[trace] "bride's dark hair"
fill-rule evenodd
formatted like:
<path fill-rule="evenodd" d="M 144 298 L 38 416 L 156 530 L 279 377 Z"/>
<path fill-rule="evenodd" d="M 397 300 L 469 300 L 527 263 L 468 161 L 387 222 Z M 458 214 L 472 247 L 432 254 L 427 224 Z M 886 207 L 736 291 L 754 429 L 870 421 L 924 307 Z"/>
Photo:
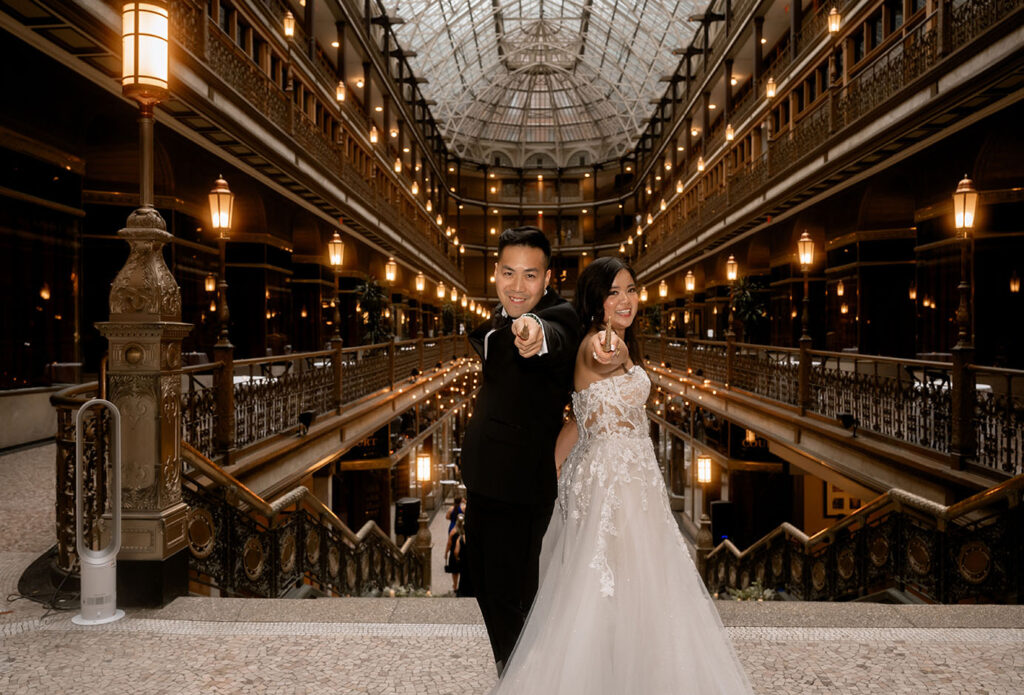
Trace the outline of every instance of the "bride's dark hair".
<path fill-rule="evenodd" d="M 584 336 L 595 326 L 600 330 L 604 328 L 604 303 L 609 294 L 616 275 L 625 268 L 635 284 L 636 274 L 629 265 L 618 257 L 609 256 L 597 258 L 583 270 L 578 279 L 574 301 L 574 307 L 581 320 Z M 636 319 L 625 331 L 625 342 L 634 363 L 639 365 L 643 363 L 635 333 Z"/>

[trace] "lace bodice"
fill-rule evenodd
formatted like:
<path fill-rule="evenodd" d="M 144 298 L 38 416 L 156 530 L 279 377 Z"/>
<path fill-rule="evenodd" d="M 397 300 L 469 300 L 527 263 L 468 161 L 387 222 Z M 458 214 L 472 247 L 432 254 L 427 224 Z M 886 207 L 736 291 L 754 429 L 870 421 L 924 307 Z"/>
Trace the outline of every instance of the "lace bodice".
<path fill-rule="evenodd" d="M 649 437 L 649 432 L 645 406 L 650 389 L 650 381 L 643 369 L 635 365 L 625 373 L 597 381 L 581 391 L 577 391 L 572 394 L 573 409 L 578 425 L 580 440 L 596 437 L 619 435 L 630 437 Z"/>
<path fill-rule="evenodd" d="M 559 482 L 559 505 L 562 518 L 574 529 L 583 529 L 592 518 L 596 523 L 594 554 L 589 566 L 598 572 L 601 596 L 614 596 L 615 579 L 607 554 L 609 537 L 619 536 L 624 496 L 635 500 L 631 513 L 647 513 L 651 495 L 660 508 L 662 516 L 672 523 L 662 474 L 655 458 L 645 406 L 650 389 L 650 379 L 642 368 L 635 366 L 625 373 L 600 380 L 573 394 L 572 400 L 580 438 L 563 466 Z"/>

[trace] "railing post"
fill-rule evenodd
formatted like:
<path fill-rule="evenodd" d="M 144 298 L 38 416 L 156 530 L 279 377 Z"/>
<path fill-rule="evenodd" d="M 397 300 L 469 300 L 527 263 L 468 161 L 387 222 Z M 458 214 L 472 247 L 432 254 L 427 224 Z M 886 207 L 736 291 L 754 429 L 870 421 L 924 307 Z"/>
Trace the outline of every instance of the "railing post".
<path fill-rule="evenodd" d="M 968 368 L 974 356 L 974 347 L 957 345 L 952 350 L 952 369 L 951 400 L 952 412 L 950 454 L 950 466 L 955 470 L 962 469 L 966 461 L 974 457 L 976 446 L 976 436 L 974 420 L 976 393 L 975 374 Z"/>
<path fill-rule="evenodd" d="M 730 389 L 733 382 L 735 346 L 735 335 L 731 330 L 727 332 L 726 339 L 726 387 Z"/>
<path fill-rule="evenodd" d="M 214 372 L 213 380 L 216 414 L 216 425 L 214 435 L 215 450 L 222 455 L 222 466 L 230 465 L 232 452 L 235 448 L 236 438 L 233 373 L 233 345 L 228 341 L 220 341 L 213 348 L 214 360 L 220 362 L 221 366 Z"/>
<path fill-rule="evenodd" d="M 394 391 L 395 381 L 395 373 L 396 351 L 397 349 L 395 336 L 392 337 L 388 346 L 388 368 L 390 389 Z"/>
<path fill-rule="evenodd" d="M 707 513 L 702 513 L 699 525 L 699 530 L 696 537 L 697 567 L 699 574 L 706 584 L 708 579 L 706 575 L 706 570 L 707 558 L 713 547 L 713 541 L 711 529 L 711 522 Z"/>
<path fill-rule="evenodd" d="M 343 376 L 344 372 L 343 363 L 343 340 L 339 337 L 330 339 L 330 345 L 334 353 L 332 357 L 332 369 L 333 373 L 332 386 L 332 398 L 337 415 L 341 413 L 341 409 L 343 389 Z"/>
<path fill-rule="evenodd" d="M 811 404 L 810 393 L 810 377 L 811 359 L 809 353 L 812 342 L 810 336 L 805 333 L 799 340 L 799 357 L 798 382 L 799 403 L 800 407 L 801 415 L 805 415 Z"/>
<path fill-rule="evenodd" d="M 429 528 L 429 521 L 425 512 L 421 511 L 418 522 L 419 528 L 415 538 L 414 552 L 415 552 L 421 565 L 424 589 L 430 590 L 431 586 L 432 569 L 431 562 L 431 552 L 432 540 Z"/>
<path fill-rule="evenodd" d="M 949 0 L 940 0 L 937 4 L 937 53 L 939 58 L 946 56 L 950 52 L 951 44 L 951 29 L 950 4 Z"/>

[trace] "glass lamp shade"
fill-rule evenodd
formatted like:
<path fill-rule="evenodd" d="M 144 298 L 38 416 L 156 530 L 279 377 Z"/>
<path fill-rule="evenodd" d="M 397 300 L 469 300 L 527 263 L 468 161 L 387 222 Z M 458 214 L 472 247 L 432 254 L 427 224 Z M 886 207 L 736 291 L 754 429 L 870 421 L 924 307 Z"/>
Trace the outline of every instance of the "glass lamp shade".
<path fill-rule="evenodd" d="M 645 286 L 643 286 L 640 291 L 639 296 L 641 302 L 648 302 L 648 294 L 647 290 Z"/>
<path fill-rule="evenodd" d="M 441 214 L 439 213 L 436 217 L 436 223 L 439 227 L 443 225 L 443 219 Z"/>
<path fill-rule="evenodd" d="M 451 290 L 450 297 L 451 302 L 456 302 L 458 298 L 458 293 L 457 288 L 453 287 Z"/>
<path fill-rule="evenodd" d="M 733 141 L 735 136 L 734 129 L 732 125 L 728 124 L 725 131 L 725 139 L 728 141 Z"/>
<path fill-rule="evenodd" d="M 396 139 L 394 138 L 398 138 L 399 132 L 400 131 L 396 128 L 392 128 L 389 132 L 391 138 Z"/>
<path fill-rule="evenodd" d="M 685 288 L 688 293 L 693 293 L 695 290 L 695 276 L 692 270 L 688 270 L 685 279 Z"/>
<path fill-rule="evenodd" d="M 845 288 L 844 284 L 841 279 L 837 284 L 836 289 L 836 293 L 838 297 L 843 297 L 845 292 Z"/>
<path fill-rule="evenodd" d="M 620 243 L 619 252 L 620 254 L 624 254 L 626 250 L 625 248 L 625 244 L 624 243 Z"/>
<path fill-rule="evenodd" d="M 1016 294 L 1020 292 L 1020 279 L 1015 270 L 1012 273 L 1009 283 L 1010 292 Z"/>
<path fill-rule="evenodd" d="M 730 255 L 726 263 L 726 268 L 727 278 L 729 282 L 734 282 L 738 276 L 738 264 L 733 255 Z"/>
<path fill-rule="evenodd" d="M 169 17 L 166 4 L 160 0 L 150 0 L 145 2 L 125 2 L 122 7 L 122 91 L 124 95 L 141 103 L 157 103 L 167 95 L 169 66 L 168 51 Z"/>
<path fill-rule="evenodd" d="M 416 471 L 417 481 L 421 483 L 431 481 L 431 458 L 429 454 L 421 453 L 416 457 Z"/>
<path fill-rule="evenodd" d="M 400 158 L 396 158 L 394 162 L 393 168 L 396 174 L 397 173 L 401 173 L 402 169 L 402 163 Z"/>
<path fill-rule="evenodd" d="M 446 287 L 444 282 L 438 282 L 436 289 L 436 297 L 439 299 L 444 299 L 446 292 Z"/>
<path fill-rule="evenodd" d="M 814 251 L 814 244 L 808 232 L 804 231 L 798 241 L 798 252 L 800 264 L 803 268 L 807 268 L 813 263 Z"/>
<path fill-rule="evenodd" d="M 702 156 L 699 156 L 698 159 L 697 164 L 697 168 L 699 172 L 703 172 L 705 169 L 705 162 Z"/>
<path fill-rule="evenodd" d="M 836 7 L 832 7 L 828 15 L 828 30 L 830 34 L 834 34 L 839 31 L 841 20 L 841 15 Z"/>
<path fill-rule="evenodd" d="M 336 100 L 339 102 L 344 102 L 346 98 L 346 87 L 344 81 L 339 81 L 336 88 Z"/>
<path fill-rule="evenodd" d="M 658 290 L 660 298 L 666 298 L 668 294 L 668 284 L 666 280 L 660 281 Z"/>
<path fill-rule="evenodd" d="M 425 288 L 425 275 L 421 272 L 416 275 L 415 280 L 415 288 L 418 293 L 422 293 Z"/>
<path fill-rule="evenodd" d="M 973 185 L 973 181 L 965 175 L 959 183 L 953 196 L 955 228 L 965 236 L 973 228 L 978 194 Z"/>
<path fill-rule="evenodd" d="M 391 256 L 385 265 L 385 278 L 387 282 L 391 283 L 395 282 L 397 275 L 397 264 Z"/>
<path fill-rule="evenodd" d="M 706 484 L 711 482 L 711 457 L 706 455 L 697 456 L 697 482 L 700 484 Z"/>
<path fill-rule="evenodd" d="M 432 209 L 432 202 L 429 198 L 426 202 L 426 211 L 431 213 Z"/>
<path fill-rule="evenodd" d="M 676 186 L 676 193 L 679 194 L 683 193 L 684 186 L 682 180 L 678 180 Z"/>
<path fill-rule="evenodd" d="M 916 301 L 917 297 L 917 290 L 916 285 L 912 282 L 909 287 L 908 292 L 908 296 L 911 301 Z"/>
<path fill-rule="evenodd" d="M 378 132 L 375 126 L 371 126 L 369 137 L 371 143 L 378 143 Z"/>
<path fill-rule="evenodd" d="M 205 278 L 204 283 L 204 288 L 206 292 L 211 293 L 216 290 L 216 277 L 213 273 L 209 273 Z"/>
<path fill-rule="evenodd" d="M 646 218 L 646 224 L 650 226 L 653 222 L 653 215 L 649 212 Z"/>
<path fill-rule="evenodd" d="M 284 35 L 289 38 L 294 37 L 295 31 L 295 20 L 294 16 L 290 11 L 286 11 L 283 21 L 283 25 Z"/>
<path fill-rule="evenodd" d="M 636 236 L 638 237 L 642 236 L 643 232 L 643 228 L 642 226 L 638 224 L 636 232 Z"/>
<path fill-rule="evenodd" d="M 469 308 L 470 312 L 474 312 L 475 314 L 477 307 L 475 301 L 471 300 L 469 303 Z"/>
<path fill-rule="evenodd" d="M 666 200 L 662 197 L 660 204 L 660 210 L 662 211 L 666 210 L 667 206 Z"/>
<path fill-rule="evenodd" d="M 417 181 L 413 181 L 410 188 L 412 195 L 418 195 L 419 191 L 419 186 Z"/>
<path fill-rule="evenodd" d="M 211 223 L 212 229 L 216 230 L 222 239 L 228 238 L 232 223 L 234 194 L 230 190 L 225 179 L 219 177 L 216 181 L 213 189 L 209 192 L 208 197 L 211 216 Z"/>
<path fill-rule="evenodd" d="M 337 269 L 344 263 L 344 242 L 340 236 L 339 232 L 335 231 L 332 238 L 328 243 L 328 249 L 330 264 Z"/>
<path fill-rule="evenodd" d="M 769 100 L 776 96 L 776 84 L 773 77 L 768 77 L 766 83 L 766 96 Z"/>
<path fill-rule="evenodd" d="M 467 296 L 463 293 L 460 303 L 462 308 L 467 308 L 468 304 L 468 300 Z"/>

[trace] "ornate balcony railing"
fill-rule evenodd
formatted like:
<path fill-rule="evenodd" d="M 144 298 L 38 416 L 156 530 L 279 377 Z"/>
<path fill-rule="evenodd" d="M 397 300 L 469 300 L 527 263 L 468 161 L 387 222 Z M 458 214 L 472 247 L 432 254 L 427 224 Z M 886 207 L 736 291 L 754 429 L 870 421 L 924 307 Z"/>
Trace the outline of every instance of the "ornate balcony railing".
<path fill-rule="evenodd" d="M 742 552 L 728 539 L 712 550 L 698 546 L 705 582 L 711 592 L 745 588 L 755 581 L 801 600 L 852 600 L 894 589 L 933 603 L 1017 603 L 1024 587 L 1024 557 L 1018 531 L 1024 519 L 1021 492 L 1024 487 L 1024 476 L 1018 476 L 948 507 L 899 489 L 890 490 L 828 528 L 810 537 L 786 522 Z"/>
<path fill-rule="evenodd" d="M 882 435 L 944 453 L 949 453 L 952 421 L 951 380 L 951 364 L 819 351 L 809 351 L 812 364 L 810 372 L 811 407 L 813 411 L 830 418 L 838 418 L 845 413 L 857 419 L 860 427 Z"/>
<path fill-rule="evenodd" d="M 51 397 L 51 402 L 57 411 L 56 450 L 56 501 L 57 565 L 60 570 L 67 572 L 73 571 L 77 564 L 75 519 L 76 417 L 79 408 L 87 401 L 98 396 L 98 384 L 93 382 L 68 388 Z M 83 534 L 95 548 L 99 538 L 99 528 L 93 522 L 107 511 L 107 483 L 104 475 L 110 462 L 110 446 L 107 408 L 88 410 L 84 418 L 83 437 Z"/>
<path fill-rule="evenodd" d="M 739 167 L 726 173 L 729 205 L 733 205 L 765 191 L 777 177 L 801 163 L 830 143 L 842 141 L 849 136 L 845 129 L 856 127 L 878 110 L 884 108 L 937 70 L 941 70 L 941 63 L 963 48 L 979 40 L 1005 22 L 1008 27 L 1013 25 L 1012 17 L 1024 10 L 1024 0 L 958 0 L 913 21 L 876 54 L 859 66 L 845 85 L 831 87 L 827 98 L 810 114 L 795 122 L 790 133 L 771 142 L 767 156 L 757 164 Z M 719 207 L 717 197 L 710 200 L 698 200 L 694 211 L 687 211 L 687 220 L 695 220 L 695 224 L 678 224 L 669 221 L 671 216 L 660 215 L 651 231 L 653 240 L 634 265 L 640 273 L 721 217 L 712 210 Z M 796 40 L 800 57 L 819 49 L 820 44 L 814 37 L 821 36 L 826 10 L 807 19 Z M 792 60 L 792 50 L 786 50 L 765 67 L 764 78 L 771 76 L 779 83 L 793 66 L 805 63 Z M 731 119 L 735 127 L 764 106 L 763 92 L 736 104 Z M 844 13 L 854 4 L 848 0 L 838 7 Z M 696 150 L 688 156 L 687 165 L 691 167 L 697 156 Z M 717 154 L 712 151 L 705 151 L 704 158 L 711 161 Z M 709 67 L 718 59 L 717 53 L 708 60 Z M 684 204 L 681 198 L 673 202 L 673 208 Z M 746 25 L 736 24 L 738 32 L 746 30 Z M 698 83 L 705 73 L 698 71 Z M 738 9 L 733 16 L 742 17 Z"/>
<path fill-rule="evenodd" d="M 228 359 L 182 368 L 181 430 L 185 443 L 209 459 L 225 447 L 236 450 L 297 427 L 299 413 L 309 410 L 319 415 L 384 389 L 393 388 L 411 375 L 395 370 L 396 344 L 404 349 L 403 366 L 417 364 L 420 370 L 469 354 L 469 347 L 463 336 L 445 337 L 235 361 Z M 52 396 L 51 402 L 57 412 L 57 489 L 56 514 L 60 569 L 71 571 L 77 561 L 75 551 L 75 414 L 84 403 L 98 394 L 97 381 L 72 387 Z M 109 439 L 105 410 L 87 413 L 84 432 L 86 534 L 97 539 L 98 530 L 90 528 L 91 521 L 106 512 L 106 483 L 103 475 L 108 463 Z M 221 411 L 225 404 L 231 404 L 230 418 Z M 218 388 L 230 389 L 230 398 L 224 398 Z M 224 424 L 235 423 L 226 433 Z"/>
<path fill-rule="evenodd" d="M 874 434 L 950 456 L 952 465 L 960 467 L 966 459 L 989 470 L 1010 475 L 1024 474 L 1024 371 L 972 366 L 959 377 L 950 363 L 737 343 L 732 341 L 706 341 L 653 336 L 645 336 L 642 347 L 645 357 L 721 387 L 737 389 L 830 419 L 856 421 L 858 427 Z M 962 387 L 973 404 L 973 418 L 964 422 L 954 417 L 953 407 L 956 391 Z M 953 442 L 956 432 L 965 445 L 960 452 L 954 452 Z M 809 367 L 804 371 L 799 368 L 805 359 Z"/>
<path fill-rule="evenodd" d="M 207 486 L 185 475 L 184 498 L 189 507 L 186 535 L 190 552 L 190 573 L 193 581 L 217 588 L 225 596 L 279 597 L 302 584 L 309 584 L 329 595 L 360 595 L 371 589 L 399 585 L 428 589 L 430 578 L 430 534 L 409 537 L 400 548 L 371 520 L 356 534 L 304 487 L 295 488 L 271 503 L 261 498 L 184 442 L 183 455 L 196 470 L 212 480 Z"/>
<path fill-rule="evenodd" d="M 387 190 L 405 189 L 401 183 L 387 184 L 391 166 L 370 156 L 370 166 L 377 168 L 380 183 L 376 184 L 359 167 L 366 163 L 354 161 L 338 141 L 301 112 L 301 107 L 292 102 L 291 95 L 237 46 L 207 15 L 203 4 L 189 0 L 174 0 L 171 4 L 172 37 L 198 61 L 203 63 L 245 102 L 277 128 L 282 136 L 294 140 L 296 151 L 304 152 L 356 193 L 364 206 L 385 218 L 390 225 L 400 230 L 419 252 L 446 266 L 456 264 L 458 260 L 451 247 L 441 251 L 446 245 L 437 245 L 426 212 L 420 212 L 413 199 L 402 194 L 412 216 L 425 223 L 421 226 L 409 223 L 408 215 L 397 214 L 395 203 L 388 199 Z M 292 51 L 291 68 L 307 73 L 311 80 L 322 85 L 332 93 L 337 83 L 332 66 L 325 63 L 320 52 L 316 52 L 311 60 L 305 51 Z M 341 109 L 340 120 L 365 132 L 369 129 L 369 119 L 349 102 L 336 107 Z M 288 6 L 279 2 L 266 2 L 271 15 L 282 17 Z M 309 40 L 297 24 L 294 46 L 307 46 Z"/>
<path fill-rule="evenodd" d="M 978 459 L 996 461 L 1003 472 L 1013 474 L 1024 472 L 1024 373 L 1019 371 L 971 365 L 970 369 L 974 377 L 976 396 L 975 419 L 974 424 L 977 435 Z"/>

